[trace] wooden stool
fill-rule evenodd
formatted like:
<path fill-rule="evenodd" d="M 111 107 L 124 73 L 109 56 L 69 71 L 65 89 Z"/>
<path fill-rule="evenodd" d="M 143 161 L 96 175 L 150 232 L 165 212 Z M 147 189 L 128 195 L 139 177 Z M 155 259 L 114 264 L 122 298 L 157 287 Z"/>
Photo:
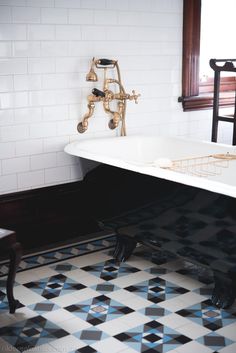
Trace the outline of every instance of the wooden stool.
<path fill-rule="evenodd" d="M 4 254 L 8 253 L 10 258 L 9 269 L 7 280 L 6 288 L 8 301 L 9 305 L 9 309 L 10 313 L 14 313 L 19 304 L 20 304 L 18 300 L 15 299 L 13 293 L 13 289 L 16 273 L 17 268 L 19 263 L 20 263 L 22 253 L 22 249 L 21 245 L 16 239 L 16 233 L 13 231 L 5 229 L 0 228 L 0 254 Z"/>

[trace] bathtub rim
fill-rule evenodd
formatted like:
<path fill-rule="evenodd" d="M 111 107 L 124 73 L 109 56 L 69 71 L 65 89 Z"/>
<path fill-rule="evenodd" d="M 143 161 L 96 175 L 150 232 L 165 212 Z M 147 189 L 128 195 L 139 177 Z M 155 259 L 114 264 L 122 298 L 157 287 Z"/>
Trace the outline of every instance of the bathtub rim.
<path fill-rule="evenodd" d="M 216 143 L 205 141 L 200 141 L 195 139 L 175 136 L 155 135 L 150 134 L 140 135 L 135 134 L 123 137 L 97 137 L 74 141 L 66 145 L 64 149 L 65 152 L 71 155 L 105 164 L 135 172 L 152 176 L 191 186 L 232 197 L 236 199 L 236 186 L 217 181 L 210 179 L 179 173 L 165 169 L 146 165 L 129 160 L 124 160 L 116 157 L 112 157 L 105 154 L 88 151 L 90 150 L 82 147 L 88 145 L 89 142 L 93 142 L 93 144 L 99 141 L 99 143 L 113 141 L 119 139 L 125 139 L 154 138 L 152 139 L 159 138 L 177 140 L 188 142 L 194 142 L 206 145 L 216 146 Z M 217 146 L 236 152 L 236 146 L 227 145 L 221 143 L 217 143 Z M 79 145 L 81 148 L 77 149 Z"/>

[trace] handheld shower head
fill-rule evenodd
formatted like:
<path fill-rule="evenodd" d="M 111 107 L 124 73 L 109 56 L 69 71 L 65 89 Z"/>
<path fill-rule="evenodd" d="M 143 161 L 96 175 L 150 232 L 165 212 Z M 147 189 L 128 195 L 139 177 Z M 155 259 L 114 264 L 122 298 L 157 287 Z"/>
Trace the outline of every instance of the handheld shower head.
<path fill-rule="evenodd" d="M 86 81 L 95 82 L 99 81 L 98 80 L 97 74 L 95 73 L 94 68 L 95 63 L 94 59 L 96 58 L 93 58 L 90 70 L 86 76 Z"/>

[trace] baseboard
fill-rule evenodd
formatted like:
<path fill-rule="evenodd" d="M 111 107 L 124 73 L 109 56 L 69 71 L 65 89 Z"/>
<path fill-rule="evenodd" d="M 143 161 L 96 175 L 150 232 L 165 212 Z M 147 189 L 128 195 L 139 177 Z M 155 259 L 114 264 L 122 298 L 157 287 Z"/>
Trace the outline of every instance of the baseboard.
<path fill-rule="evenodd" d="M 25 250 L 32 249 L 36 249 L 51 244 L 54 246 L 58 243 L 86 237 L 86 234 L 97 232 L 100 230 L 95 221 L 90 215 L 86 208 L 85 196 L 83 181 L 79 181 L 60 185 L 2 195 L 0 197 L 0 227 L 15 230 L 17 234 L 17 238 L 22 244 Z"/>

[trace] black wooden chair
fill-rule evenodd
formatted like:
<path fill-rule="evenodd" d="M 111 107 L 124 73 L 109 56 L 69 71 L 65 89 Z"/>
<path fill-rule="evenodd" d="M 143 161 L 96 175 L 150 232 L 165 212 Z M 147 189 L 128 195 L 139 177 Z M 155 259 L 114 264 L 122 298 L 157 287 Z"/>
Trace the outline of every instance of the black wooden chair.
<path fill-rule="evenodd" d="M 15 313 L 15 311 L 19 305 L 19 301 L 15 299 L 13 293 L 13 289 L 16 273 L 17 267 L 20 262 L 22 254 L 22 249 L 21 244 L 17 241 L 15 232 L 10 230 L 0 228 L 0 255 L 6 256 L 10 257 L 9 269 L 6 286 L 7 297 L 9 305 L 9 309 L 10 313 Z"/>
<path fill-rule="evenodd" d="M 233 132 L 232 145 L 236 145 L 236 89 L 235 92 L 234 113 L 229 115 L 225 115 L 223 116 L 219 114 L 220 101 L 220 82 L 221 78 L 220 76 L 221 72 L 229 72 L 236 73 L 236 66 L 234 66 L 233 62 L 236 62 L 236 59 L 210 59 L 210 66 L 214 71 L 214 87 L 213 106 L 213 110 L 212 131 L 212 135 L 211 142 L 217 142 L 218 132 L 218 125 L 219 121 L 228 122 L 233 123 Z M 222 66 L 218 66 L 216 62 L 223 62 L 226 63 Z"/>

